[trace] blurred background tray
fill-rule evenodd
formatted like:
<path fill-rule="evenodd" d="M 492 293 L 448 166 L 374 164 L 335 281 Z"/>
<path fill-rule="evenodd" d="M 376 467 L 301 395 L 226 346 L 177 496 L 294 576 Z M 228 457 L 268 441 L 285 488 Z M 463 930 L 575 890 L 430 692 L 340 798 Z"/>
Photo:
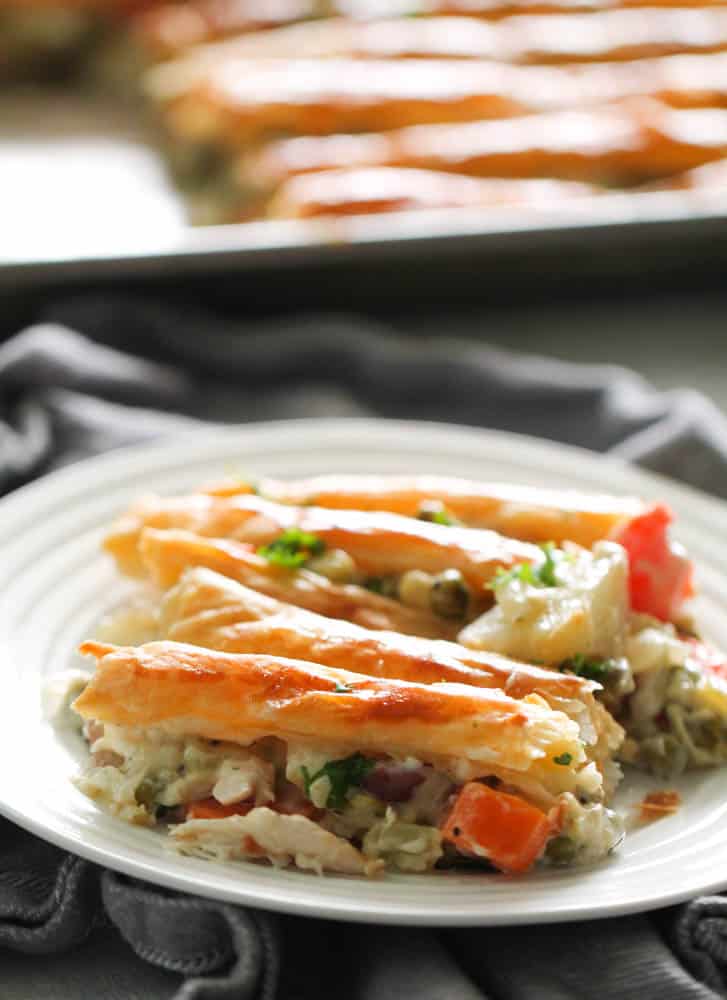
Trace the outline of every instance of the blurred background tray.
<path fill-rule="evenodd" d="M 186 223 L 184 209 L 136 109 L 84 96 L 27 92 L 0 97 L 0 286 L 11 290 L 38 283 L 67 284 L 99 279 L 143 279 L 230 273 L 301 278 L 307 272 L 342 268 L 354 283 L 366 287 L 366 273 L 376 286 L 405 284 L 429 268 L 443 282 L 502 285 L 630 276 L 637 280 L 698 267 L 701 275 L 719 271 L 727 243 L 727 207 L 723 192 L 692 194 L 665 192 L 580 199 L 551 212 L 504 208 L 443 210 L 330 220 L 258 222 L 240 225 L 193 227 Z"/>

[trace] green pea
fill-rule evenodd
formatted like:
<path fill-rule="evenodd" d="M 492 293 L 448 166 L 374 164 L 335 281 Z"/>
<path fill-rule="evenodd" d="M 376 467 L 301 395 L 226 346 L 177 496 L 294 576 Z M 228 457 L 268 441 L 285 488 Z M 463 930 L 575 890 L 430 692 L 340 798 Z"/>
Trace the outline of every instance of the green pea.
<path fill-rule="evenodd" d="M 459 570 L 450 569 L 445 571 L 434 578 L 430 595 L 430 601 L 432 610 L 441 617 L 455 619 L 464 618 L 468 610 L 470 598 L 470 592 Z"/>
<path fill-rule="evenodd" d="M 564 865 L 572 863 L 577 852 L 577 848 L 575 842 L 569 837 L 561 835 L 554 838 L 548 843 L 546 850 L 546 857 L 552 863 L 558 865 Z"/>
<path fill-rule="evenodd" d="M 135 791 L 135 797 L 137 804 L 144 806 L 150 812 L 152 812 L 158 789 L 159 791 L 157 782 L 150 778 L 144 778 L 137 787 Z"/>

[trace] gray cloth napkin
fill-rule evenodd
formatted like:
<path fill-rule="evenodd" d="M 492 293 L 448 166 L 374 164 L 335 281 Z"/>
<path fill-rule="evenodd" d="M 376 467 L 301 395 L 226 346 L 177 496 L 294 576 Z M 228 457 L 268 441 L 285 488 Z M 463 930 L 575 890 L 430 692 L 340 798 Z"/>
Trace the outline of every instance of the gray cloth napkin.
<path fill-rule="evenodd" d="M 613 366 L 583 366 L 512 354 L 472 342 L 405 337 L 371 323 L 329 316 L 288 323 L 247 323 L 142 299 L 84 297 L 51 306 L 40 324 L 21 332 L 0 346 L 0 487 L 6 491 L 49 469 L 126 443 L 183 435 L 205 420 L 233 422 L 290 417 L 373 415 L 443 420 L 524 432 L 615 453 L 727 497 L 727 421 L 711 402 L 689 390 L 661 394 L 633 372 Z M 0 819 L 0 997 L 64 1000 L 103 995 L 115 1000 L 156 997 L 172 1000 L 311 1000 L 327 993 L 349 1000 L 497 1000 L 610 1000 L 638 996 L 646 1000 L 704 1000 L 727 995 L 727 899 L 711 896 L 662 913 L 571 925 L 449 931 L 362 926 L 273 915 L 178 895 L 105 870 L 62 852 Z"/>

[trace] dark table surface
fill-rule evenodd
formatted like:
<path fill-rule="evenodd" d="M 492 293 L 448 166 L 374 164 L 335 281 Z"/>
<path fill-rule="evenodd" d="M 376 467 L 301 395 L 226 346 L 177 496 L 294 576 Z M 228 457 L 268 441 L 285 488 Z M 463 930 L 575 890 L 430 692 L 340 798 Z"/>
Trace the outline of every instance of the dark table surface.
<path fill-rule="evenodd" d="M 666 260 L 647 253 L 641 269 L 634 256 L 601 259 L 602 273 L 596 273 L 594 262 L 586 257 L 581 274 L 559 259 L 518 257 L 495 269 L 487 258 L 386 261 L 366 268 L 346 266 L 236 274 L 200 275 L 181 282 L 174 274 L 154 280 L 87 284 L 80 269 L 74 282 L 0 286 L 0 337 L 7 336 L 42 317 L 50 303 L 86 292 L 115 294 L 127 290 L 190 303 L 193 308 L 208 308 L 242 320 L 290 318 L 306 313 L 359 313 L 415 336 L 471 338 L 516 350 L 584 362 L 610 363 L 633 367 L 660 388 L 687 386 L 702 390 L 727 411 L 727 287 L 719 254 L 699 257 L 680 256 L 672 246 Z"/>

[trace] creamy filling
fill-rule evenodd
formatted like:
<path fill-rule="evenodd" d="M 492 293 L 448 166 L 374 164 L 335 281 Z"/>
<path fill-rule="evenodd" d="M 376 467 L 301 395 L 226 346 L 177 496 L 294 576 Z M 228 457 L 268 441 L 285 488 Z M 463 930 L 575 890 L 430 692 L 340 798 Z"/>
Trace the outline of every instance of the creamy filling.
<path fill-rule="evenodd" d="M 495 605 L 464 629 L 458 637 L 460 642 L 473 648 L 494 651 L 522 660 L 555 666 L 577 655 L 621 657 L 626 634 L 628 558 L 624 549 L 615 543 L 598 542 L 590 552 L 568 542 L 560 549 L 544 546 L 545 559 L 538 567 L 531 567 L 526 564 L 496 576 L 491 583 Z"/>
<path fill-rule="evenodd" d="M 598 861 L 618 847 L 624 836 L 624 821 L 618 813 L 598 803 L 580 803 L 574 795 L 567 794 L 562 797 L 562 825 L 558 836 L 552 839 L 546 848 L 545 859 L 548 863 L 556 865 L 589 864 Z"/>
<path fill-rule="evenodd" d="M 591 552 L 566 544 L 560 549 L 548 549 L 547 567 L 519 567 L 494 579 L 495 606 L 462 630 L 458 638 L 463 644 L 500 653 L 577 674 L 602 685 L 595 695 L 626 731 L 628 737 L 619 751 L 620 759 L 668 779 L 692 767 L 719 765 L 727 760 L 727 681 L 703 667 L 691 639 L 674 626 L 642 614 L 628 613 L 627 580 L 628 562 L 624 548 L 614 542 L 597 543 Z M 608 754 L 598 759 L 605 773 L 608 763 Z M 611 788 L 611 772 L 603 781 Z"/>
<path fill-rule="evenodd" d="M 634 615 L 626 649 L 634 680 L 634 690 L 616 710 L 629 735 L 622 752 L 623 759 L 663 778 L 672 778 L 693 767 L 714 766 L 727 762 L 727 685 L 718 672 L 712 672 L 700 662 L 697 645 L 673 626 L 642 615 Z"/>
<path fill-rule="evenodd" d="M 167 828 L 171 846 L 182 853 L 225 860 L 266 859 L 276 865 L 294 864 L 301 868 L 373 875 L 385 869 L 413 873 L 451 865 L 458 854 L 442 836 L 446 820 L 462 786 L 447 772 L 410 756 L 402 759 L 353 753 L 337 746 L 314 748 L 267 737 L 244 747 L 230 743 L 178 737 L 174 740 L 164 728 L 145 730 L 86 722 L 83 726 L 92 761 L 76 782 L 83 792 L 128 823 Z M 615 841 L 600 829 L 611 813 L 600 804 L 601 777 L 592 764 L 579 771 L 579 792 L 550 798 L 545 809 L 555 809 L 561 818 L 548 836 L 566 836 L 574 841 L 573 864 L 605 855 Z M 483 783 L 531 802 L 527 781 L 510 784 L 493 775 Z M 588 824 L 572 818 L 581 814 L 592 817 Z M 479 862 L 488 865 L 487 850 L 483 850 Z M 466 852 L 468 861 L 478 861 Z"/>

